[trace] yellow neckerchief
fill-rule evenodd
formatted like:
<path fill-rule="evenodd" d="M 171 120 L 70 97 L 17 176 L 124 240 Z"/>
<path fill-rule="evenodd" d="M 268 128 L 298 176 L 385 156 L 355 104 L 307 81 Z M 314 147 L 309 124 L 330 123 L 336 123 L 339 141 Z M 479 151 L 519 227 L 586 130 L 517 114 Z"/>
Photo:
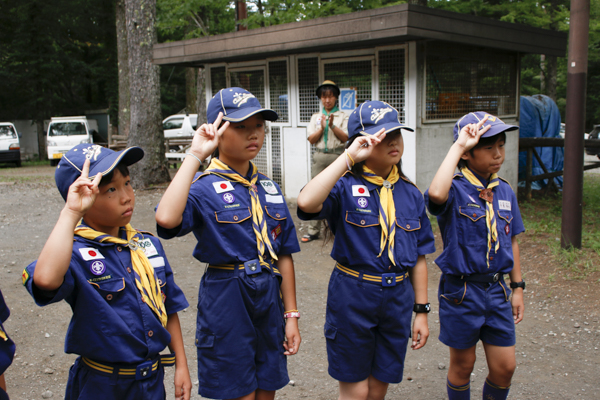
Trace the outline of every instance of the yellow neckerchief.
<path fill-rule="evenodd" d="M 219 176 L 227 180 L 240 183 L 248 188 L 251 199 L 252 225 L 256 238 L 259 260 L 261 263 L 265 263 L 262 256 L 265 252 L 265 245 L 268 250 L 273 260 L 278 260 L 277 256 L 274 251 L 271 244 L 263 211 L 258 194 L 256 185 L 258 177 L 258 171 L 256 166 L 250 162 L 252 173 L 250 182 L 217 158 L 212 158 L 206 172 Z"/>
<path fill-rule="evenodd" d="M 7 341 L 8 339 L 7 335 L 6 334 L 0 325 L 0 339 L 4 340 L 2 341 Z"/>
<path fill-rule="evenodd" d="M 163 327 L 166 327 L 168 317 L 166 311 L 163 301 L 160 286 L 154 273 L 154 269 L 142 248 L 137 245 L 138 238 L 134 237 L 138 232 L 128 224 L 125 227 L 127 236 L 127 240 L 108 235 L 88 227 L 80 223 L 75 230 L 75 234 L 83 238 L 103 243 L 104 242 L 119 244 L 129 247 L 131 254 L 131 261 L 135 275 L 135 279 L 136 285 L 141 294 L 143 300 L 158 317 Z"/>
<path fill-rule="evenodd" d="M 499 186 L 499 179 L 497 174 L 495 173 L 490 176 L 489 182 L 486 189 L 476 176 L 467 168 L 461 168 L 461 172 L 468 182 L 475 186 L 480 193 L 479 197 L 485 200 L 486 204 L 486 224 L 488 232 L 488 249 L 486 253 L 486 259 L 488 269 L 489 267 L 489 254 L 492 248 L 492 242 L 495 242 L 494 252 L 498 252 L 499 246 L 497 228 L 497 223 L 493 206 L 493 188 Z"/>
<path fill-rule="evenodd" d="M 398 167 L 394 165 L 389 175 L 385 180 L 381 177 L 377 175 L 365 165 L 363 168 L 363 173 L 362 177 L 367 181 L 376 185 L 381 186 L 379 194 L 380 195 L 379 214 L 379 220 L 382 231 L 380 242 L 380 252 L 378 256 L 379 258 L 384 250 L 387 242 L 388 244 L 388 255 L 391 262 L 396 265 L 393 252 L 394 247 L 395 227 L 395 207 L 392 190 L 393 186 L 400 178 L 398 171 Z"/>

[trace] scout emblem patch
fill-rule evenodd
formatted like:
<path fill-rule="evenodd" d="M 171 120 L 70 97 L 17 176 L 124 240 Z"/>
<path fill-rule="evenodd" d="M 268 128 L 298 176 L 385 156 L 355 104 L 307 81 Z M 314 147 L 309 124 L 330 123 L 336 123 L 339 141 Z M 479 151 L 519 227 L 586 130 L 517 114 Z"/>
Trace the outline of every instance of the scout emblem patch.
<path fill-rule="evenodd" d="M 282 230 L 281 228 L 281 224 L 278 224 L 271 232 L 271 236 L 273 241 L 275 241 L 280 234 L 281 234 Z"/>
<path fill-rule="evenodd" d="M 234 202 L 235 200 L 235 196 L 231 193 L 226 193 L 224 194 L 223 194 L 222 198 L 224 202 L 230 204 Z"/>
<path fill-rule="evenodd" d="M 30 277 L 30 275 L 26 267 L 23 271 L 22 276 L 22 282 L 24 286 L 25 286 Z"/>
<path fill-rule="evenodd" d="M 159 254 L 156 248 L 150 239 L 146 238 L 137 242 L 138 246 L 143 249 L 143 250 L 145 254 L 148 258 Z"/>
<path fill-rule="evenodd" d="M 99 259 L 103 259 L 105 258 L 100 252 L 98 249 L 88 247 L 86 248 L 80 248 L 79 251 L 84 260 L 87 261 L 95 260 Z"/>
<path fill-rule="evenodd" d="M 352 193 L 354 197 L 359 197 L 363 196 L 370 197 L 370 194 L 368 189 L 366 185 L 352 185 Z"/>
<path fill-rule="evenodd" d="M 221 181 L 219 182 L 213 182 L 213 186 L 215 189 L 216 193 L 221 193 L 234 190 L 234 188 L 231 183 L 232 182 L 226 181 Z"/>
<path fill-rule="evenodd" d="M 279 193 L 275 184 L 270 180 L 260 180 L 259 182 L 267 194 L 275 195 Z"/>
<path fill-rule="evenodd" d="M 95 275 L 101 275 L 106 271 L 106 267 L 103 261 L 97 260 L 90 265 L 90 271 Z"/>
<path fill-rule="evenodd" d="M 360 197 L 357 199 L 357 203 L 359 207 L 364 208 L 368 207 L 368 200 L 364 197 Z"/>

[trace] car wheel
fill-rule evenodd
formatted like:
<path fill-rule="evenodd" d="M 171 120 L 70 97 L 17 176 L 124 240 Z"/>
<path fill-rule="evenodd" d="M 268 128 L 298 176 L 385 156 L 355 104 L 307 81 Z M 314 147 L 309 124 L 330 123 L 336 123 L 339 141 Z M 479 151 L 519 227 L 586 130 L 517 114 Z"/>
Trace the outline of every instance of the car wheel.
<path fill-rule="evenodd" d="M 50 161 L 50 165 L 53 166 L 57 166 L 59 161 L 60 160 L 52 159 Z"/>
<path fill-rule="evenodd" d="M 20 167 L 22 166 L 22 162 L 23 161 L 19 160 L 15 162 L 16 166 L 16 167 Z"/>

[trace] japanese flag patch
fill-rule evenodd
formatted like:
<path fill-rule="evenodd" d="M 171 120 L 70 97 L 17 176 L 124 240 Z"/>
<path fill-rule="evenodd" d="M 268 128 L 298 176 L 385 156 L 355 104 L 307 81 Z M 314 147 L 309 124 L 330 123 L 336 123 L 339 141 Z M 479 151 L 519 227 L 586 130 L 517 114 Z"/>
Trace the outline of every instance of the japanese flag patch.
<path fill-rule="evenodd" d="M 148 258 L 159 254 L 156 248 L 150 239 L 146 238 L 138 242 L 138 245 L 144 250 L 145 254 Z"/>
<path fill-rule="evenodd" d="M 366 185 L 352 185 L 352 193 L 354 197 L 370 197 L 369 191 Z"/>
<path fill-rule="evenodd" d="M 88 247 L 86 248 L 80 248 L 79 251 L 81 255 L 85 261 L 96 260 L 105 258 L 100 252 L 98 249 Z"/>
<path fill-rule="evenodd" d="M 217 193 L 221 193 L 235 190 L 230 181 L 221 181 L 217 182 L 213 182 L 213 186 L 216 192 Z"/>

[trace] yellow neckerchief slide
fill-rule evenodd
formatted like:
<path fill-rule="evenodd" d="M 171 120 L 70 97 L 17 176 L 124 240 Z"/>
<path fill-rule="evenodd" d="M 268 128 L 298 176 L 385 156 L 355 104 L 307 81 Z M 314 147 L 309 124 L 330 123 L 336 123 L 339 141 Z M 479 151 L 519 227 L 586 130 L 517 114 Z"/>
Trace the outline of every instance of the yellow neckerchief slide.
<path fill-rule="evenodd" d="M 382 231 L 380 242 L 380 252 L 378 256 L 380 258 L 385 248 L 387 242 L 388 246 L 388 255 L 391 262 L 396 265 L 393 252 L 394 248 L 395 226 L 395 207 L 392 190 L 393 186 L 400 178 L 398 167 L 394 165 L 389 175 L 385 180 L 381 177 L 377 175 L 367 167 L 363 165 L 363 173 L 362 177 L 367 181 L 376 185 L 381 186 L 379 194 L 380 196 L 380 202 L 379 206 L 380 210 L 379 216 L 379 220 Z"/>
<path fill-rule="evenodd" d="M 476 176 L 467 168 L 461 168 L 461 172 L 468 182 L 475 186 L 480 193 L 479 197 L 485 200 L 486 204 L 486 223 L 488 234 L 488 248 L 486 254 L 487 267 L 489 268 L 489 254 L 492 248 L 492 242 L 495 242 L 494 252 L 498 252 L 499 246 L 497 228 L 497 223 L 493 206 L 493 188 L 499 186 L 499 179 L 497 174 L 495 173 L 491 175 L 487 188 L 485 188 Z"/>
<path fill-rule="evenodd" d="M 136 285 L 141 294 L 143 300 L 158 317 L 163 327 L 166 327 L 168 317 L 166 311 L 163 301 L 160 286 L 154 273 L 154 269 L 142 248 L 137 245 L 138 238 L 134 237 L 137 233 L 129 223 L 125 227 L 127 236 L 127 240 L 111 236 L 80 224 L 75 230 L 75 234 L 83 238 L 101 243 L 105 242 L 119 244 L 129 247 L 131 254 L 131 261 L 135 275 L 135 279 Z"/>
<path fill-rule="evenodd" d="M 256 185 L 258 177 L 258 171 L 256 166 L 250 162 L 252 173 L 250 182 L 217 158 L 213 158 L 207 168 L 206 172 L 222 177 L 224 179 L 240 183 L 248 188 L 251 198 L 252 225 L 256 238 L 259 259 L 260 263 L 264 263 L 263 256 L 266 246 L 273 260 L 278 260 L 277 256 L 274 251 L 271 244 L 263 211 L 258 194 Z"/>

